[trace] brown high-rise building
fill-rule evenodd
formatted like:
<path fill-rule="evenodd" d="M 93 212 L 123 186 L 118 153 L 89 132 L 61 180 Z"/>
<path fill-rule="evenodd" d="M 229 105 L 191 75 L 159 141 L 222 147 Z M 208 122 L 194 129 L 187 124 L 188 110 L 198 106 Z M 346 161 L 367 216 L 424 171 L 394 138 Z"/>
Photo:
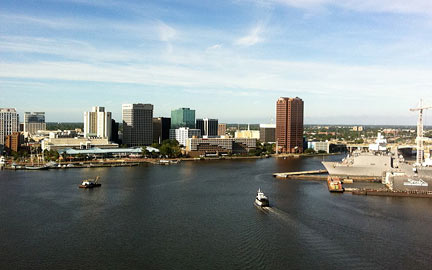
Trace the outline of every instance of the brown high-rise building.
<path fill-rule="evenodd" d="M 299 153 L 303 152 L 303 117 L 304 105 L 303 100 L 297 97 L 295 98 L 288 98 L 282 97 L 277 100 L 276 107 L 276 139 L 278 148 L 278 152 L 287 153 Z"/>
<path fill-rule="evenodd" d="M 222 136 L 226 135 L 227 125 L 225 124 L 218 124 L 218 128 L 217 133 L 218 136 Z"/>
<path fill-rule="evenodd" d="M 9 153 L 14 152 L 18 152 L 20 149 L 21 144 L 22 144 L 24 139 L 23 135 L 19 132 L 13 132 L 13 133 L 5 137 L 5 148 Z"/>

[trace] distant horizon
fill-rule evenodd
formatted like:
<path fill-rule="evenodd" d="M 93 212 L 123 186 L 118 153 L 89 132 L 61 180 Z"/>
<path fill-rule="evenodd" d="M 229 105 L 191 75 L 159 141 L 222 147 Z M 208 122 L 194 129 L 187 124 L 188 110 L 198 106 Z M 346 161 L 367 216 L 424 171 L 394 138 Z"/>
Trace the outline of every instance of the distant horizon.
<path fill-rule="evenodd" d="M 352 126 L 373 127 L 416 127 L 416 125 L 382 125 L 376 124 L 378 125 L 370 124 L 311 124 L 307 123 L 303 125 L 306 126 L 332 126 L 330 127 L 337 126 L 343 126 L 348 127 Z M 270 124 L 268 123 L 244 123 L 224 122 L 219 122 L 220 124 L 235 125 L 251 125 Z M 48 121 L 47 124 L 84 124 L 84 122 L 68 122 L 58 121 L 60 122 L 54 121 Z M 432 125 L 424 125 L 424 128 L 428 128 L 428 127 L 432 128 Z M 121 123 L 121 120 L 120 122 L 116 121 L 116 122 Z"/>

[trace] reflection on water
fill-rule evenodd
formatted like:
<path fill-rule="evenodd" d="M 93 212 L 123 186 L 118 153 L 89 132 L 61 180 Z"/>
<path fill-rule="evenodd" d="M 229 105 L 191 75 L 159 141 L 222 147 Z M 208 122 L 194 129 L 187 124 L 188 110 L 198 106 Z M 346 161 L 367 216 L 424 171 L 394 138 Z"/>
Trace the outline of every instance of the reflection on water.
<path fill-rule="evenodd" d="M 341 268 L 404 269 L 429 267 L 429 255 L 432 250 L 429 240 L 432 218 L 429 213 L 432 203 L 430 199 L 372 197 L 328 193 L 324 182 L 273 179 L 272 173 L 277 172 L 320 169 L 322 157 L 252 160 L 188 162 L 168 166 L 148 165 L 137 167 L 57 170 L 40 172 L 0 171 L 0 269 L 17 268 L 44 269 L 48 268 L 137 269 L 297 269 L 305 268 L 328 269 Z M 78 189 L 80 180 L 101 175 L 102 187 L 91 190 Z M 269 198 L 272 207 L 261 209 L 253 206 L 257 188 L 262 189 Z M 342 156 L 326 157 L 326 159 L 341 160 Z"/>

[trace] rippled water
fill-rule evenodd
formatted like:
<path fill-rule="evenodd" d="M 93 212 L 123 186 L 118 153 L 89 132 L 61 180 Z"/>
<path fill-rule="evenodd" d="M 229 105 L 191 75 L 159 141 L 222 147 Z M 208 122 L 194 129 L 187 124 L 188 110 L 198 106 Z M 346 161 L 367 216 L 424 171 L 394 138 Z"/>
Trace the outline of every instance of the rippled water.
<path fill-rule="evenodd" d="M 432 246 L 430 239 L 432 228 L 432 199 L 355 196 L 348 194 L 330 194 L 323 182 L 288 180 L 279 180 L 272 177 L 273 172 L 304 170 L 321 168 L 321 158 L 295 158 L 230 161 L 211 161 L 189 162 L 168 166 L 149 165 L 127 168 L 77 169 L 42 171 L 0 171 L 0 269 L 195 269 L 366 269 L 430 269 Z M 81 179 L 97 175 L 102 177 L 102 187 L 92 190 L 77 189 Z M 267 209 L 258 209 L 253 204 L 256 191 L 260 186 L 269 197 L 272 207 Z"/>

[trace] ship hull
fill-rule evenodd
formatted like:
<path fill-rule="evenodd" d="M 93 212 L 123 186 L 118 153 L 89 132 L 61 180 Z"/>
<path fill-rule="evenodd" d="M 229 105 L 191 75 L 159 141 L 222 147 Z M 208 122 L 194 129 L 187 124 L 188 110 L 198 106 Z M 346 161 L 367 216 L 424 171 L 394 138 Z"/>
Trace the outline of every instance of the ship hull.
<path fill-rule="evenodd" d="M 260 200 L 256 199 L 254 203 L 256 203 L 254 204 L 260 207 L 265 207 L 269 206 L 269 201 L 267 200 Z"/>
<path fill-rule="evenodd" d="M 354 166 L 344 165 L 337 162 L 322 162 L 322 163 L 330 175 L 341 176 L 353 176 L 376 177 L 382 177 L 384 172 L 390 169 L 392 168 L 387 168 L 379 166 L 373 167 L 375 166 Z"/>

